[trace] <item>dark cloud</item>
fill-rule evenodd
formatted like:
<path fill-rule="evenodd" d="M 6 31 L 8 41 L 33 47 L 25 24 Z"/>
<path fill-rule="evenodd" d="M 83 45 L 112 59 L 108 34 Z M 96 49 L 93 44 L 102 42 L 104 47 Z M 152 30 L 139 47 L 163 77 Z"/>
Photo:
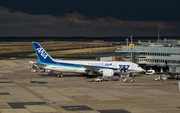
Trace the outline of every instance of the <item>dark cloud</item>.
<path fill-rule="evenodd" d="M 165 1 L 161 0 L 153 0 L 149 1 L 141 0 L 125 0 L 127 1 L 119 0 L 69 0 L 11 0 L 0 0 L 0 36 L 128 36 L 132 35 L 139 36 L 157 36 L 157 23 L 160 23 L 160 32 L 161 36 L 180 36 L 180 17 L 178 4 L 180 3 L 178 0 Z"/>
<path fill-rule="evenodd" d="M 119 20 L 137 20 L 142 21 L 140 20 L 147 21 L 178 21 L 180 20 L 180 16 L 179 12 L 180 8 L 179 6 L 180 2 L 179 0 L 130 0 L 79 0 L 51 0 L 53 1 L 47 0 L 0 0 L 0 5 L 1 7 L 5 7 L 9 9 L 13 12 L 18 11 L 26 13 L 33 15 L 40 15 L 44 14 L 47 15 L 51 15 L 61 17 L 66 15 L 63 14 L 71 14 L 74 12 L 76 12 L 87 17 L 87 18 L 106 17 L 113 17 Z"/>
<path fill-rule="evenodd" d="M 157 31 L 157 21 L 131 21 L 119 20 L 113 17 L 108 17 L 102 18 L 104 17 L 93 19 L 85 19 L 86 17 L 77 13 L 68 14 L 64 14 L 66 15 L 62 17 L 56 17 L 49 15 L 33 15 L 20 12 L 10 12 L 9 9 L 3 8 L 1 8 L 0 13 L 1 17 L 0 26 L 1 36 L 12 36 L 16 35 L 21 36 L 118 36 L 137 35 L 152 36 L 156 35 Z M 174 30 L 179 29 L 180 22 L 170 22 L 160 21 L 160 28 L 162 32 L 160 32 L 164 35 L 176 35 L 180 33 L 178 32 L 174 32 L 177 34 L 168 33 L 174 29 Z"/>

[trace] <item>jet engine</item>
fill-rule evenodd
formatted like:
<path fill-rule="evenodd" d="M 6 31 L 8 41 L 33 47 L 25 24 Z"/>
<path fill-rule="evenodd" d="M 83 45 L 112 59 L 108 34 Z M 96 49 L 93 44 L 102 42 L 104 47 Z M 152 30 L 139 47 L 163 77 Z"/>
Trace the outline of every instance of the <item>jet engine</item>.
<path fill-rule="evenodd" d="M 103 76 L 107 76 L 110 77 L 114 75 L 114 71 L 111 69 L 102 69 L 102 72 Z"/>

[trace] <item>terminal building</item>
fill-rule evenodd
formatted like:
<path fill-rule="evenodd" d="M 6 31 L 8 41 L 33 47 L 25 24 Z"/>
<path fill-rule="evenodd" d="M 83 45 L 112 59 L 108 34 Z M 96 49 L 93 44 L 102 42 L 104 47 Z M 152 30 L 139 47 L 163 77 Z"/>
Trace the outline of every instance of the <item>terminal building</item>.
<path fill-rule="evenodd" d="M 118 60 L 123 61 L 131 61 L 131 51 L 132 53 L 132 62 L 139 64 L 142 68 L 147 69 L 145 70 L 153 69 L 157 72 L 166 72 L 164 71 L 168 70 L 168 66 L 173 66 L 180 65 L 180 41 L 176 40 L 169 40 L 163 39 L 165 40 L 158 40 L 156 43 L 144 42 L 139 46 L 134 46 L 132 49 L 128 46 L 124 46 L 120 49 L 122 50 L 116 50 L 115 52 L 115 56 Z"/>

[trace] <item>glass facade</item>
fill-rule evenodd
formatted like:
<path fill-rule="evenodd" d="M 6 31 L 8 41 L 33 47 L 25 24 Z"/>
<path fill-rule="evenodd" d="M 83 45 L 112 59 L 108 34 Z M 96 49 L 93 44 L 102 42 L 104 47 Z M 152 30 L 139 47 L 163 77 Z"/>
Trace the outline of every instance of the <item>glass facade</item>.
<path fill-rule="evenodd" d="M 126 60 L 127 61 L 131 61 L 131 52 L 127 51 L 129 52 L 115 52 L 115 56 L 118 57 L 119 57 L 119 61 Z M 132 52 L 132 62 L 137 63 L 138 63 L 139 53 L 140 52 Z"/>
<path fill-rule="evenodd" d="M 180 61 L 180 48 L 168 47 L 147 47 L 135 46 L 132 51 L 132 62 L 139 64 L 143 64 L 151 66 L 155 66 L 153 65 L 164 67 L 166 66 L 166 63 L 165 63 L 167 60 L 168 65 L 179 65 Z M 115 54 L 116 57 L 119 57 L 118 61 L 122 60 L 131 61 L 131 51 L 128 51 L 128 47 L 127 46 L 123 46 L 121 49 L 121 51 L 116 51 Z"/>

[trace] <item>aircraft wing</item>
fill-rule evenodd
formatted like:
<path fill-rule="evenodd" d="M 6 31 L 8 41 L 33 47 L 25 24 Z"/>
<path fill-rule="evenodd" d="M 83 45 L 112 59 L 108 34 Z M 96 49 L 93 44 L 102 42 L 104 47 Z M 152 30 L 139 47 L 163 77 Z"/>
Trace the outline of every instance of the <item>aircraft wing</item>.
<path fill-rule="evenodd" d="M 78 64 L 78 66 L 82 66 L 83 67 L 87 69 L 85 70 L 91 70 L 96 71 L 101 69 L 102 68 L 95 67 L 88 65 L 84 65 Z"/>

